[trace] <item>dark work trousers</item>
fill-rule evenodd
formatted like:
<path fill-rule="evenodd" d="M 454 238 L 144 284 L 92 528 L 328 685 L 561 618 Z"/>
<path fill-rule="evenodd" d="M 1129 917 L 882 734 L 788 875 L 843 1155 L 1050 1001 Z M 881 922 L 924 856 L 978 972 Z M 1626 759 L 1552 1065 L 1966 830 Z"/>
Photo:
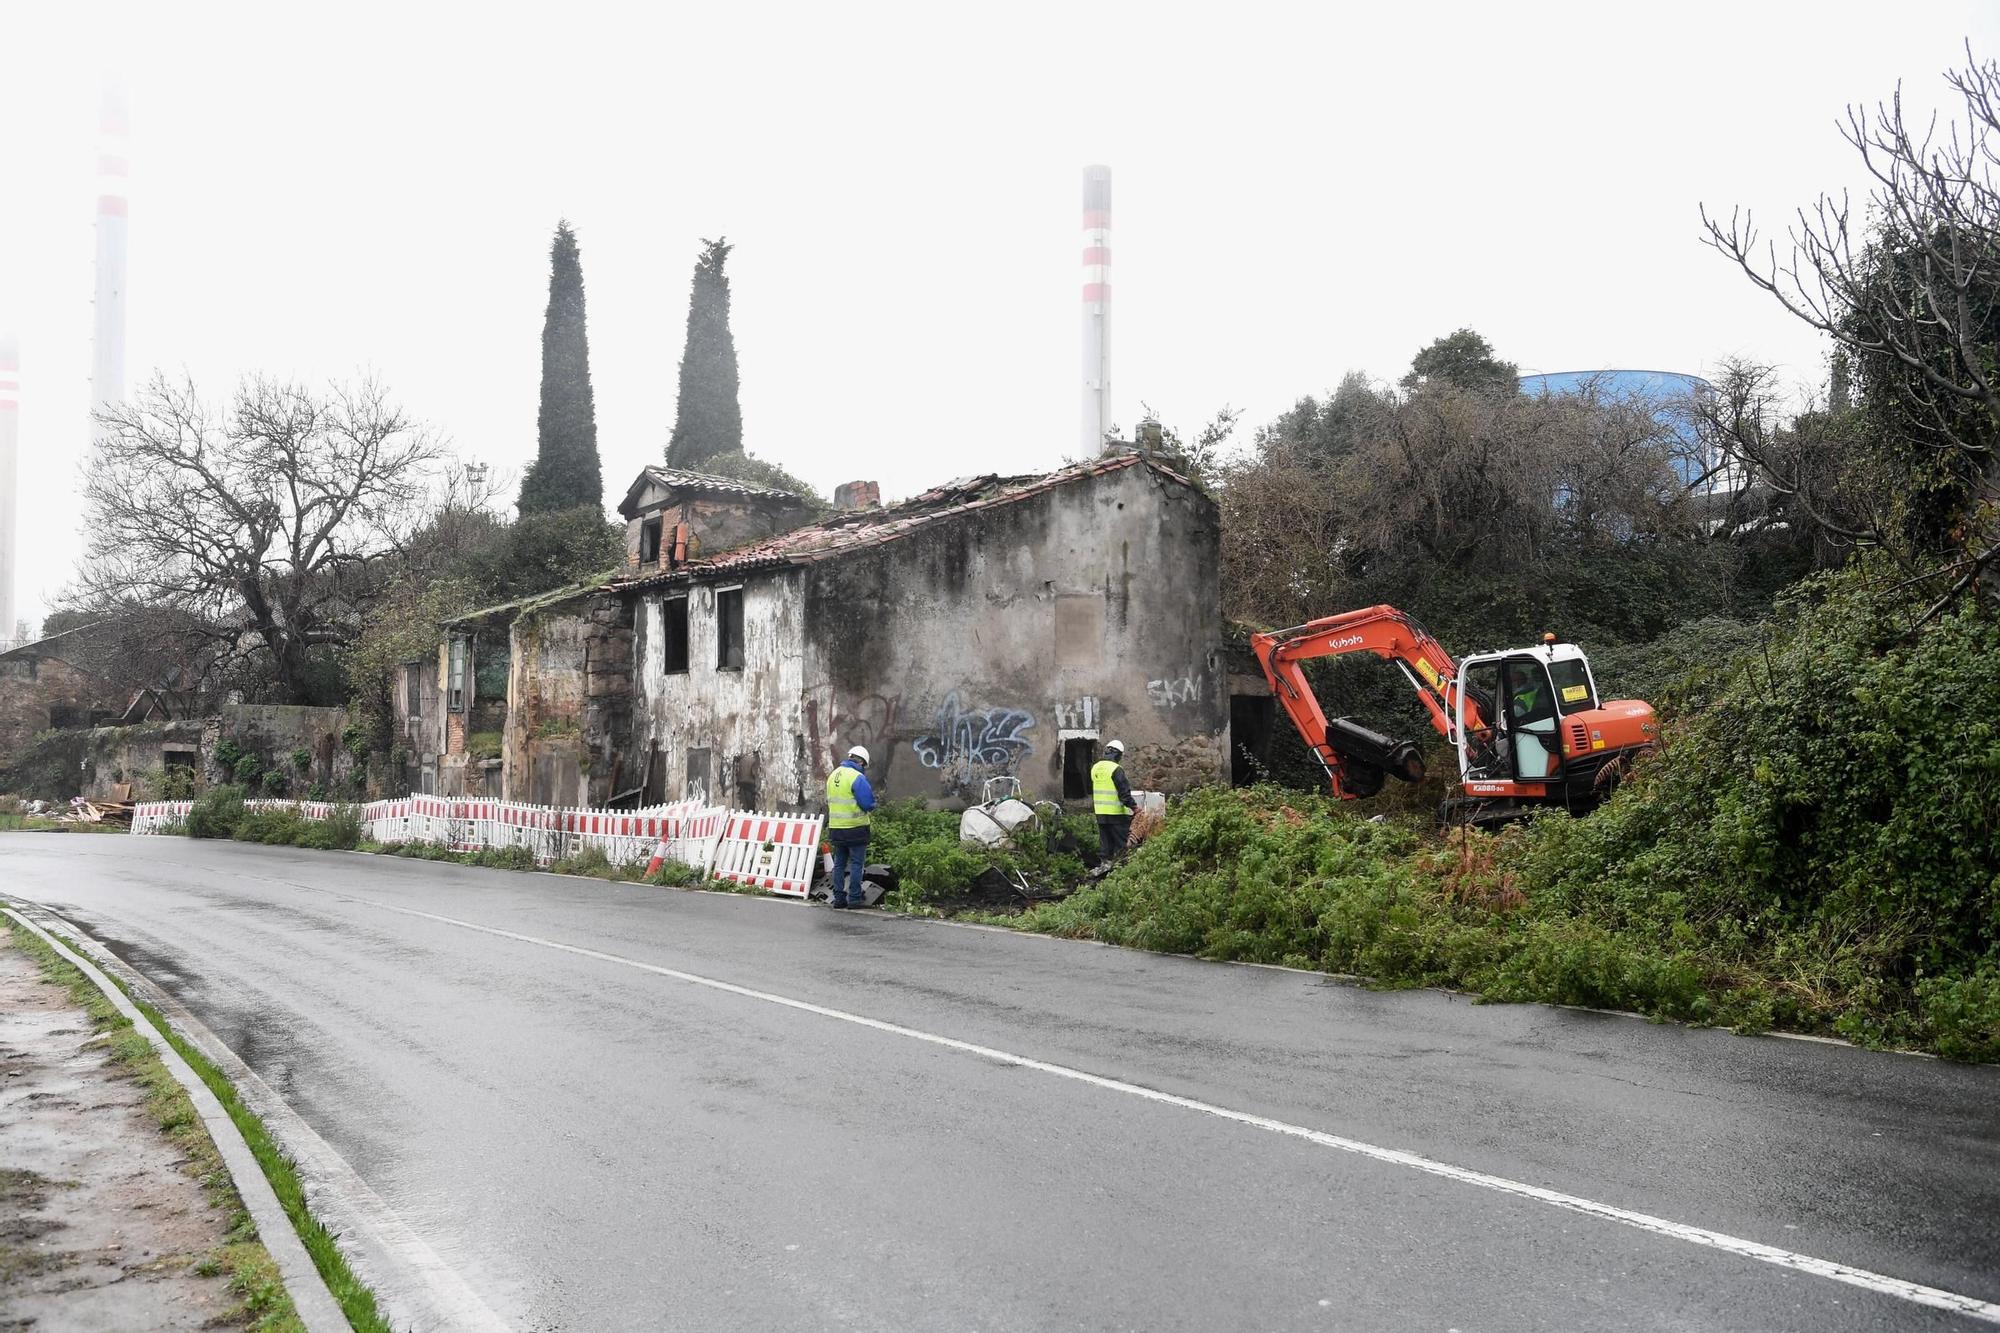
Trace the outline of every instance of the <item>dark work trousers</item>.
<path fill-rule="evenodd" d="M 1111 862 L 1123 856 L 1129 842 L 1132 819 L 1130 815 L 1111 816 L 1099 815 L 1097 821 L 1099 840 L 1099 862 Z"/>
<path fill-rule="evenodd" d="M 830 900 L 835 903 L 851 902 L 858 905 L 864 900 L 863 882 L 870 829 L 864 828 L 829 830 L 828 839 L 833 853 L 833 867 L 829 886 Z"/>

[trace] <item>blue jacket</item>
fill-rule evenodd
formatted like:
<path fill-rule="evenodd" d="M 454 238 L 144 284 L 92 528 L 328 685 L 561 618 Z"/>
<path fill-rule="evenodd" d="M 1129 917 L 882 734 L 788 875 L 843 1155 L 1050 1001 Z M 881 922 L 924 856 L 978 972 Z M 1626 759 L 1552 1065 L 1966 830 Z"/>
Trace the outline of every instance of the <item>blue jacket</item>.
<path fill-rule="evenodd" d="M 876 805 L 876 801 L 870 785 L 861 765 L 850 758 L 839 766 L 857 769 L 857 775 L 852 788 L 852 795 L 863 812 L 872 812 Z"/>

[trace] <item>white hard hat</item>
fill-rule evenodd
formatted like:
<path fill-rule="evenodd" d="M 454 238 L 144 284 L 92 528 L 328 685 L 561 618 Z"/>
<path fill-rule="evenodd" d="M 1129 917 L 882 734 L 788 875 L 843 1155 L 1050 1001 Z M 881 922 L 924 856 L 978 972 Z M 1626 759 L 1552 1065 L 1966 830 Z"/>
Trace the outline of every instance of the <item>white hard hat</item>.
<path fill-rule="evenodd" d="M 1114 752 L 1123 753 L 1125 749 L 1124 743 L 1120 740 L 1113 739 L 1104 747 L 1107 753 Z"/>
<path fill-rule="evenodd" d="M 851 759 L 858 759 L 864 766 L 870 762 L 870 756 L 868 751 L 865 747 L 857 745 L 851 748 L 847 753 L 847 757 Z"/>

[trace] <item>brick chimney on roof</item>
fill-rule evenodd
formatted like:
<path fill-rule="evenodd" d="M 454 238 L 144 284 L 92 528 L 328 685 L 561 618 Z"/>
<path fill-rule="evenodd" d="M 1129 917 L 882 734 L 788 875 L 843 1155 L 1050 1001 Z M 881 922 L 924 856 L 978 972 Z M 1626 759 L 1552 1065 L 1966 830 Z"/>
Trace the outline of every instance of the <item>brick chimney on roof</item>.
<path fill-rule="evenodd" d="M 873 481 L 852 481 L 836 487 L 833 498 L 834 508 L 842 512 L 871 508 L 879 508 L 881 504 L 879 485 Z"/>

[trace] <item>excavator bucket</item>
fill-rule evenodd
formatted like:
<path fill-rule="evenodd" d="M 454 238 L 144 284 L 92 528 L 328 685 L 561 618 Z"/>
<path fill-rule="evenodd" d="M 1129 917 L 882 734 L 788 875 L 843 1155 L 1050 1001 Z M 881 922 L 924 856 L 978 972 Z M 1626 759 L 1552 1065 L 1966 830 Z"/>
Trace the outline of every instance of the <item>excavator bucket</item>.
<path fill-rule="evenodd" d="M 1419 782 L 1426 776 L 1422 755 L 1413 743 L 1396 740 L 1342 717 L 1328 719 L 1326 725 L 1326 743 L 1342 758 L 1370 767 L 1409 783 Z"/>

